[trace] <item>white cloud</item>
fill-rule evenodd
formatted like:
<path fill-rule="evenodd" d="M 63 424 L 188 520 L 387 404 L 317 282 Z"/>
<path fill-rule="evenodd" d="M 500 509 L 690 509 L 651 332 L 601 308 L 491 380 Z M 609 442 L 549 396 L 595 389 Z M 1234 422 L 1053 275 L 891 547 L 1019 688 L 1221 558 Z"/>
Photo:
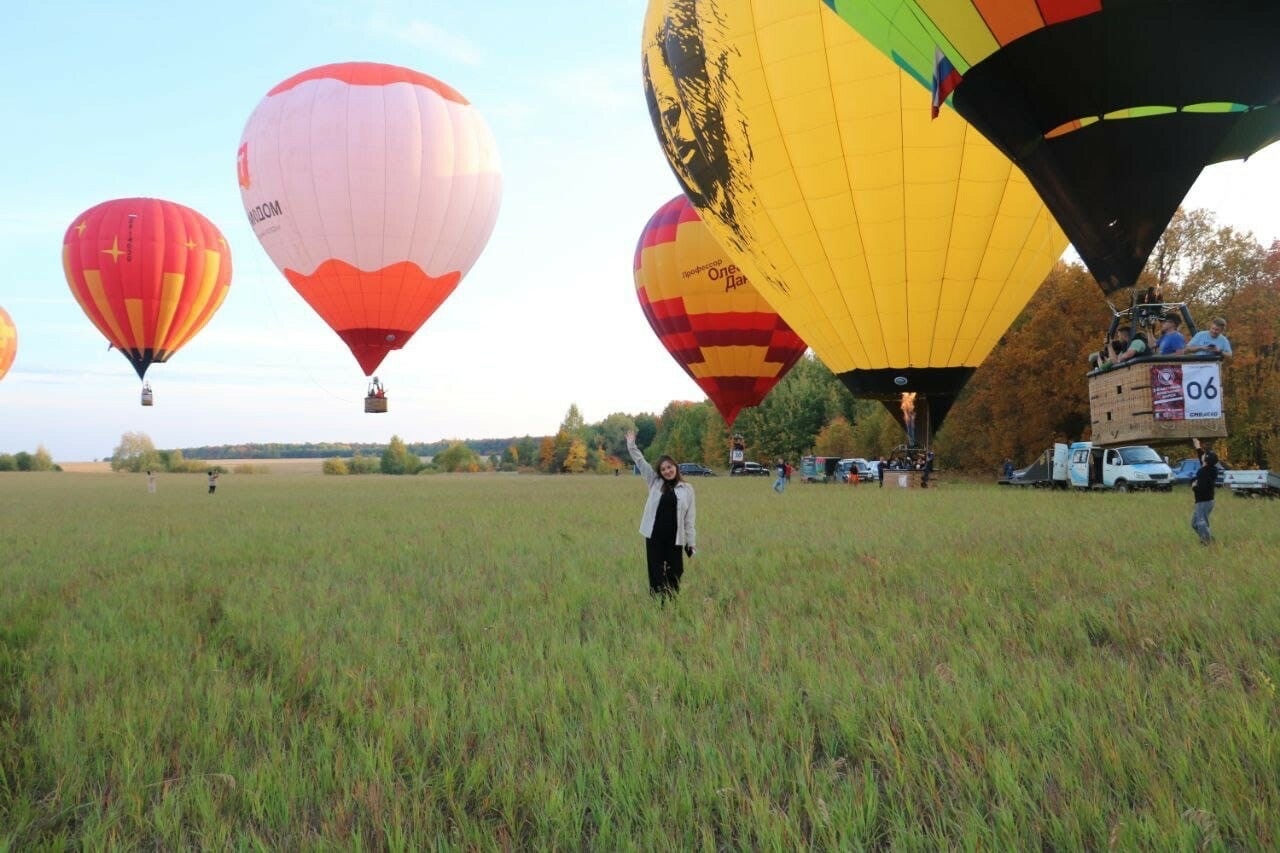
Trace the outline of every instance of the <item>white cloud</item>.
<path fill-rule="evenodd" d="M 479 66 L 482 61 L 481 53 L 470 40 L 427 21 L 417 19 L 401 23 L 392 21 L 380 13 L 368 19 L 368 30 L 376 37 L 392 39 L 422 50 L 440 55 L 467 66 Z"/>

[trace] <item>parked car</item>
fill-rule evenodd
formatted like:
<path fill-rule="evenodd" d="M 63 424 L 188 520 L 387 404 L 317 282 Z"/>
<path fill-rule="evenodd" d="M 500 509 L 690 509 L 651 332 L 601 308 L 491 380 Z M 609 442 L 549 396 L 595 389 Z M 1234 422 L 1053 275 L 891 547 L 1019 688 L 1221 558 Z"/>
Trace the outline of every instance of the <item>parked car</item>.
<path fill-rule="evenodd" d="M 1185 458 L 1172 468 L 1173 472 L 1172 484 L 1177 485 L 1188 485 L 1193 481 L 1201 466 L 1198 458 Z M 1224 485 L 1225 472 L 1231 468 L 1219 460 L 1218 467 L 1218 474 L 1216 478 L 1216 485 L 1220 487 Z"/>
<path fill-rule="evenodd" d="M 869 461 L 863 458 L 848 458 L 840 460 L 836 471 L 836 481 L 844 483 L 848 483 L 850 470 L 857 469 L 859 480 L 864 482 L 877 479 L 878 472 Z"/>
<path fill-rule="evenodd" d="M 715 476 L 715 471 L 705 466 L 698 463 L 679 463 L 679 470 L 682 477 L 699 476 Z"/>
<path fill-rule="evenodd" d="M 770 476 L 771 472 L 769 469 L 757 462 L 744 462 L 741 466 L 731 470 L 731 475 L 738 476 Z"/>

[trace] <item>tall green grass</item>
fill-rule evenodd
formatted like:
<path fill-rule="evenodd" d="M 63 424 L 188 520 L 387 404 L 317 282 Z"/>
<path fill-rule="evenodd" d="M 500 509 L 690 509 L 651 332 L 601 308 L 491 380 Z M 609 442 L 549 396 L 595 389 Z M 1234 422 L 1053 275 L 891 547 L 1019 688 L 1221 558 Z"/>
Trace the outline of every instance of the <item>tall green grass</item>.
<path fill-rule="evenodd" d="M 636 477 L 469 476 L 336 478 L 225 475 L 211 497 L 202 477 L 164 476 L 151 496 L 141 475 L 0 474 L 0 848 L 91 847 L 669 849 L 1032 849 L 1273 849 L 1280 844 L 1280 504 L 1220 497 L 1212 522 L 1220 544 L 1202 549 L 1189 527 L 1191 495 L 1076 495 L 949 483 L 929 491 L 795 484 L 779 498 L 766 478 L 697 480 L 700 542 L 678 601 L 664 607 L 649 599 L 638 524 L 645 489 Z"/>

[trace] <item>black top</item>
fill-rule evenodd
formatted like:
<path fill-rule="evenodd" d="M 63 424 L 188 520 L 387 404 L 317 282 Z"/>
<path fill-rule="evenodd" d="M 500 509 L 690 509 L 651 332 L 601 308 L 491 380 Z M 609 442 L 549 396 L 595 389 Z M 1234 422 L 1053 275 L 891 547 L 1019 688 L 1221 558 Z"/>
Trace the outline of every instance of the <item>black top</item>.
<path fill-rule="evenodd" d="M 1218 469 L 1216 464 L 1202 464 L 1193 481 L 1192 488 L 1195 503 L 1215 500 L 1215 488 Z"/>
<path fill-rule="evenodd" d="M 664 488 L 657 509 L 651 537 L 655 542 L 675 545 L 677 528 L 677 499 L 674 488 L 668 489 Z"/>

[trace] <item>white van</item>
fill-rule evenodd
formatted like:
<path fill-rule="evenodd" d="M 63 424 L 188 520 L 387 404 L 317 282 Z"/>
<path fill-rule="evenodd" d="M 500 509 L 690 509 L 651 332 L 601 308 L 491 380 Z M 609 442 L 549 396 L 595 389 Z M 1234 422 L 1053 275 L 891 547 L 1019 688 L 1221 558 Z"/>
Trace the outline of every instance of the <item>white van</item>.
<path fill-rule="evenodd" d="M 1168 491 L 1172 489 L 1173 473 L 1166 461 L 1150 447 L 1140 445 L 1103 448 L 1093 447 L 1091 442 L 1078 442 L 1070 444 L 1068 462 L 1070 485 L 1075 488 L 1088 489 L 1113 489 L 1120 492 L 1135 490 L 1155 490 Z"/>

